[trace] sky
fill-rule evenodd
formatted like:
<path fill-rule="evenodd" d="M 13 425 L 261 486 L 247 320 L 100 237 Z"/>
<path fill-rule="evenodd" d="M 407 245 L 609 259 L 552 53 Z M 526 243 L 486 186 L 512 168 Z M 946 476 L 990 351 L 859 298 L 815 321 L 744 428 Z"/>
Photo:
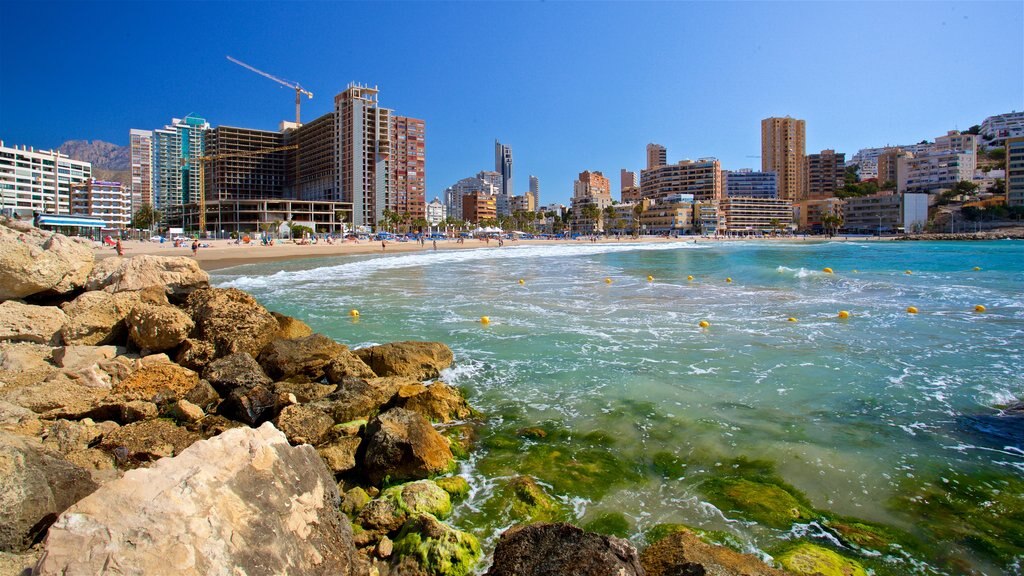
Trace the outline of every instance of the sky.
<path fill-rule="evenodd" d="M 542 203 L 567 202 L 579 171 L 600 170 L 612 181 L 613 197 L 618 198 L 620 168 L 643 169 L 647 142 L 666 145 L 669 161 L 717 156 L 725 169 L 760 168 L 760 119 L 787 115 L 806 120 L 808 154 L 828 147 L 852 156 L 858 148 L 917 142 L 980 123 L 986 116 L 1024 109 L 1024 2 L 800 2 L 509 2 L 180 2 L 4 2 L 0 4 L 0 138 L 7 144 L 52 148 L 69 139 L 103 140 L 125 145 L 131 128 L 154 129 L 193 112 L 213 124 L 276 130 L 280 119 L 294 119 L 294 92 L 226 60 L 227 54 L 284 79 L 298 81 L 315 96 L 302 102 L 303 119 L 310 120 L 333 109 L 333 97 L 352 82 L 379 86 L 381 106 L 427 121 L 427 202 L 457 180 L 494 167 L 494 139 L 513 148 L 515 193 L 527 191 L 529 174 L 540 178 Z"/>

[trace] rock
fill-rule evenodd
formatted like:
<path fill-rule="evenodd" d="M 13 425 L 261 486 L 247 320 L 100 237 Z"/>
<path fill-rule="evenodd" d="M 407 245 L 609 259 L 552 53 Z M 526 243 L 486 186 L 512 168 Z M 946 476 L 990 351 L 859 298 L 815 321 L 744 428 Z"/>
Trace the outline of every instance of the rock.
<path fill-rule="evenodd" d="M 239 387 L 248 389 L 257 386 L 270 387 L 273 382 L 265 373 L 260 365 L 253 356 L 245 352 L 241 352 L 228 355 L 213 361 L 208 364 L 203 371 L 203 376 L 221 395 L 226 395 L 232 390 Z"/>
<path fill-rule="evenodd" d="M 4 401 L 0 401 L 0 431 L 16 434 L 21 436 L 36 437 L 42 433 L 43 429 L 43 424 L 36 413 L 26 408 Z"/>
<path fill-rule="evenodd" d="M 91 248 L 59 234 L 55 234 L 39 243 L 39 237 L 27 234 L 24 239 L 19 239 L 20 234 L 0 234 L 0 301 L 21 298 L 45 292 L 67 293 L 83 285 L 94 265 L 94 256 Z"/>
<path fill-rule="evenodd" d="M 436 378 L 442 370 L 450 366 L 453 360 L 451 349 L 442 343 L 435 342 L 406 341 L 385 344 L 357 350 L 353 353 L 362 360 L 379 376 L 406 376 L 421 380 Z"/>
<path fill-rule="evenodd" d="M 52 356 L 55 365 L 70 370 L 77 370 L 92 367 L 118 356 L 118 348 L 114 346 L 76 345 L 69 345 L 53 349 Z"/>
<path fill-rule="evenodd" d="M 770 483 L 738 478 L 727 477 L 710 479 L 701 486 L 708 500 L 727 515 L 733 512 L 767 526 L 784 530 L 788 529 L 794 522 L 801 521 L 805 522 L 817 518 L 817 514 L 796 495 L 789 492 L 786 487 Z"/>
<path fill-rule="evenodd" d="M 283 408 L 273 423 L 284 433 L 292 444 L 308 444 L 317 445 L 326 437 L 333 424 L 333 420 L 321 411 L 311 406 L 305 405 L 293 405 Z"/>
<path fill-rule="evenodd" d="M 36 306 L 9 300 L 0 304 L 0 340 L 32 342 L 42 344 L 57 344 L 59 340 L 59 334 L 68 317 L 60 308 L 48 306 Z"/>
<path fill-rule="evenodd" d="M 359 514 L 362 510 L 372 499 L 363 488 L 357 486 L 346 492 L 343 497 L 340 508 L 343 513 L 352 516 Z"/>
<path fill-rule="evenodd" d="M 648 576 L 672 576 L 688 574 L 718 576 L 785 576 L 785 572 L 768 566 L 757 557 L 749 554 L 742 554 L 726 547 L 709 544 L 703 541 L 694 533 L 685 529 L 681 529 L 654 543 L 641 554 L 641 563 Z"/>
<path fill-rule="evenodd" d="M 231 391 L 225 399 L 218 407 L 218 412 L 222 415 L 254 427 L 275 417 L 277 409 L 277 395 L 265 386 L 258 385 L 251 388 L 237 388 Z"/>
<path fill-rule="evenodd" d="M 491 576 L 532 576 L 562 574 L 571 574 L 579 576 L 599 576 L 614 575 L 619 576 L 644 575 L 637 553 L 630 543 L 618 538 L 587 532 L 569 524 L 541 524 L 514 527 L 502 534 L 495 549 L 493 563 L 486 575 Z"/>
<path fill-rule="evenodd" d="M 375 417 L 367 423 L 365 434 L 366 450 L 364 459 L 365 473 L 375 485 L 387 477 L 392 481 L 415 480 L 449 472 L 455 463 L 447 442 L 422 415 L 400 408 L 394 408 Z"/>
<path fill-rule="evenodd" d="M 80 411 L 86 410 L 109 395 L 110 390 L 85 385 L 63 373 L 55 373 L 43 381 L 30 385 L 25 385 L 6 390 L 0 389 L 0 398 L 38 413 L 42 413 L 59 409 L 63 410 Z"/>
<path fill-rule="evenodd" d="M 382 493 L 379 499 L 384 499 L 393 502 L 398 509 L 411 516 L 418 514 L 429 514 L 439 519 L 447 518 L 452 513 L 452 504 L 449 494 L 435 483 L 429 480 L 421 480 L 387 488 Z"/>
<path fill-rule="evenodd" d="M 0 435 L 0 550 L 11 552 L 23 551 L 40 539 L 57 516 L 69 506 L 94 491 L 98 487 L 91 479 L 87 471 L 45 450 L 36 442 L 10 435 Z"/>
<path fill-rule="evenodd" d="M 67 316 L 67 320 L 61 331 L 63 342 L 68 345 L 99 345 L 122 342 L 126 329 L 124 321 L 130 312 L 140 301 L 137 293 L 131 292 L 112 294 L 105 292 L 85 292 L 73 300 L 62 305 L 62 310 Z"/>
<path fill-rule="evenodd" d="M 86 288 L 91 291 L 101 290 L 114 293 L 129 291 L 137 291 L 156 286 L 163 288 L 166 294 L 176 298 L 184 297 L 195 290 L 209 285 L 209 275 L 202 270 L 194 259 L 186 257 L 171 257 L 148 255 L 140 255 L 129 258 L 108 258 L 98 262 L 88 277 Z"/>
<path fill-rule="evenodd" d="M 323 384 L 312 382 L 300 377 L 273 383 L 274 392 L 278 394 L 291 394 L 295 396 L 298 403 L 310 403 L 324 398 L 336 390 L 338 386 L 331 384 Z"/>
<path fill-rule="evenodd" d="M 167 415 L 181 422 L 188 423 L 196 422 L 202 419 L 205 415 L 203 409 L 185 399 L 179 399 L 170 405 L 167 410 Z"/>
<path fill-rule="evenodd" d="M 448 493 L 452 501 L 460 501 L 467 498 L 470 491 L 470 487 L 467 480 L 460 476 L 453 476 L 449 477 L 437 478 L 433 482 Z"/>
<path fill-rule="evenodd" d="M 297 375 L 305 376 L 313 380 L 323 378 L 325 366 L 336 356 L 348 350 L 346 346 L 342 345 L 327 337 L 319 334 L 314 334 L 306 337 L 287 340 L 278 339 L 271 342 L 263 349 L 259 356 L 259 362 L 268 375 L 276 379 L 285 379 Z"/>
<path fill-rule="evenodd" d="M 176 400 L 182 398 L 199 384 L 199 377 L 195 372 L 172 363 L 152 363 L 149 365 L 137 370 L 125 379 L 112 388 L 113 393 L 125 399 L 151 400 L 157 397 L 166 400 Z"/>
<path fill-rule="evenodd" d="M 318 453 L 324 461 L 329 470 L 335 474 L 339 474 L 349 471 L 356 467 L 356 457 L 358 449 L 362 441 L 360 437 L 338 437 L 324 444 L 317 448 Z"/>
<path fill-rule="evenodd" d="M 204 340 L 188 338 L 181 344 L 175 361 L 180 365 L 201 373 L 207 365 L 216 358 L 216 350 L 213 344 Z"/>
<path fill-rule="evenodd" d="M 217 414 L 209 414 L 201 420 L 185 426 L 188 430 L 200 435 L 202 438 L 207 439 L 221 434 L 228 430 L 241 427 L 245 427 L 245 424 L 234 421 Z"/>
<path fill-rule="evenodd" d="M 31 576 L 33 566 L 37 563 L 42 552 L 42 550 L 38 545 L 24 552 L 20 553 L 10 553 L 0 551 L 0 574 L 11 576 Z"/>
<path fill-rule="evenodd" d="M 466 401 L 458 390 L 439 381 L 427 386 L 418 383 L 406 385 L 399 388 L 389 403 L 387 407 L 399 407 L 419 413 L 432 422 L 448 423 L 454 420 L 462 420 L 470 417 L 473 412 Z"/>
<path fill-rule="evenodd" d="M 205 380 L 201 380 L 197 385 L 183 396 L 183 399 L 195 405 L 205 412 L 213 410 L 221 400 L 215 389 Z"/>
<path fill-rule="evenodd" d="M 352 532 L 348 520 L 337 511 L 339 497 L 333 481 L 310 446 L 291 447 L 281 432 L 268 424 L 257 429 L 239 428 L 197 443 L 177 457 L 161 460 L 150 468 L 130 471 L 68 509 L 51 528 L 45 542 L 45 553 L 35 572 L 40 575 L 104 573 L 114 566 L 119 574 L 132 575 L 175 573 L 184 576 L 215 574 L 292 574 L 348 576 L 365 573 L 352 542 Z"/>
<path fill-rule="evenodd" d="M 391 378 L 357 379 L 346 379 L 332 394 L 312 403 L 331 416 L 335 422 L 346 422 L 359 419 L 364 419 L 387 403 L 402 386 L 418 383 L 410 378 L 389 377 Z"/>
<path fill-rule="evenodd" d="M 123 398 L 113 398 L 109 396 L 94 404 L 80 407 L 60 408 L 43 413 L 43 417 L 50 419 L 82 420 L 89 419 L 96 421 L 111 421 L 122 425 L 155 418 L 159 415 L 158 407 L 152 402 L 136 400 L 127 400 Z"/>
<path fill-rule="evenodd" d="M 100 448 L 112 454 L 125 467 L 136 467 L 162 458 L 179 454 L 193 443 L 200 439 L 198 435 L 178 426 L 166 419 L 155 419 L 128 424 L 106 435 L 100 444 Z"/>
<path fill-rule="evenodd" d="M 207 288 L 192 292 L 186 300 L 185 309 L 192 317 L 196 325 L 192 336 L 212 343 L 216 352 L 216 358 L 239 352 L 246 352 L 255 358 L 274 338 L 278 328 L 277 320 L 249 294 L 236 289 Z"/>
<path fill-rule="evenodd" d="M 275 312 L 270 312 L 278 322 L 278 331 L 276 335 L 276 339 L 292 339 L 305 337 L 313 334 L 313 330 L 305 323 L 300 320 Z"/>
<path fill-rule="evenodd" d="M 369 366 L 353 353 L 347 350 L 339 353 L 325 366 L 324 370 L 329 382 L 337 384 L 349 378 L 370 379 L 378 377 Z"/>
<path fill-rule="evenodd" d="M 126 379 L 136 368 L 134 360 L 126 356 L 122 355 L 109 360 L 102 361 L 97 364 L 97 368 L 109 376 L 112 386 Z"/>
<path fill-rule="evenodd" d="M 480 556 L 480 545 L 476 538 L 470 534 L 449 527 L 426 513 L 409 518 L 394 542 L 393 554 L 399 557 L 410 557 L 416 559 L 425 573 L 434 576 L 465 576 L 472 573 L 474 567 Z M 567 569 L 563 574 L 577 573 Z"/>
<path fill-rule="evenodd" d="M 53 356 L 54 349 L 47 345 L 24 342 L 4 343 L 4 347 L 0 352 L 0 370 L 7 372 L 34 372 L 41 371 L 48 372 L 52 371 L 52 367 L 49 363 Z"/>
<path fill-rule="evenodd" d="M 508 482 L 503 491 L 503 495 L 510 503 L 510 515 L 516 520 L 523 523 L 544 522 L 556 522 L 565 520 L 569 515 L 564 507 L 544 491 L 531 476 L 517 476 Z"/>
<path fill-rule="evenodd" d="M 97 448 L 89 448 L 78 450 L 65 455 L 66 460 L 88 471 L 93 481 L 99 485 L 103 485 L 122 476 L 124 472 L 116 468 L 116 462 L 114 456 Z"/>
<path fill-rule="evenodd" d="M 835 576 L 865 576 L 868 574 L 859 563 L 851 559 L 846 558 L 827 548 L 807 542 L 802 542 L 775 558 L 786 569 L 796 574 L 806 575 Z"/>
<path fill-rule="evenodd" d="M 392 554 L 394 549 L 392 540 L 384 535 L 378 543 L 375 552 L 378 557 L 384 559 L 389 558 Z"/>
<path fill-rule="evenodd" d="M 43 440 L 44 447 L 65 455 L 78 451 L 87 449 L 92 444 L 120 427 L 116 422 L 108 421 L 96 423 L 90 419 L 84 419 L 80 421 L 74 421 L 61 419 L 53 422 L 46 431 Z"/>
<path fill-rule="evenodd" d="M 399 507 L 395 501 L 388 499 L 378 499 L 367 503 L 360 512 L 358 518 L 358 524 L 365 529 L 385 533 L 393 533 L 402 527 L 407 518 L 406 512 Z"/>
<path fill-rule="evenodd" d="M 194 323 L 189 315 L 175 307 L 145 303 L 140 303 L 132 309 L 126 319 L 130 339 L 133 344 L 142 350 L 161 351 L 168 350 L 177 346 L 186 339 L 194 327 Z"/>

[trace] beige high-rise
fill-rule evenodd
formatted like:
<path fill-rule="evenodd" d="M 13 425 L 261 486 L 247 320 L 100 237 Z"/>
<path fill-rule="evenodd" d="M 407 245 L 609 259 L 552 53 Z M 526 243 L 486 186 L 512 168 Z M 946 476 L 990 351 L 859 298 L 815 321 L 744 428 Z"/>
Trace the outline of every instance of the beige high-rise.
<path fill-rule="evenodd" d="M 788 117 L 773 117 L 762 120 L 762 171 L 772 171 L 777 173 L 779 199 L 799 200 L 804 197 L 804 172 L 806 163 L 805 142 L 805 121 Z"/>

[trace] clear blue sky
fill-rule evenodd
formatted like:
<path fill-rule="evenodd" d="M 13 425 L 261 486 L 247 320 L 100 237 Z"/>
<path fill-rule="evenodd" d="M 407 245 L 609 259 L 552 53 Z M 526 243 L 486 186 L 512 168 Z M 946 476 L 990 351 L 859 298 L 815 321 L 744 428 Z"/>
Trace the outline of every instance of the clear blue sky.
<path fill-rule="evenodd" d="M 669 161 L 715 155 L 726 168 L 759 167 L 761 118 L 786 114 L 807 120 L 807 151 L 834 148 L 851 156 L 858 148 L 919 141 L 979 123 L 988 115 L 1024 109 L 1024 2 L 978 3 L 768 3 L 557 3 L 355 3 L 143 2 L 109 3 L 0 2 L 0 138 L 11 144 L 53 147 L 68 139 L 100 139 L 126 145 L 130 128 L 153 129 L 192 112 L 215 124 L 275 129 L 279 120 L 294 117 L 293 93 L 224 59 L 229 54 L 275 75 L 299 81 L 316 95 L 302 104 L 307 121 L 332 109 L 333 96 L 352 81 L 379 85 L 383 106 L 427 121 L 428 201 L 456 180 L 493 167 L 494 138 L 513 146 L 516 193 L 527 190 L 529 173 L 541 177 L 542 202 L 568 201 L 576 174 L 584 169 L 604 171 L 617 198 L 619 168 L 641 169 L 648 141 L 667 145 Z"/>

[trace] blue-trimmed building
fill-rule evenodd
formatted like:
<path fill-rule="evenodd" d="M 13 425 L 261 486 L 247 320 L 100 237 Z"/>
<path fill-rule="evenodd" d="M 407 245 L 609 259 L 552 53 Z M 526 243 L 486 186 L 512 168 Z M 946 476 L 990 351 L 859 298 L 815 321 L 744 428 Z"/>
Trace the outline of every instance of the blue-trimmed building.
<path fill-rule="evenodd" d="M 773 198 L 778 198 L 778 189 L 777 174 L 773 172 L 755 172 L 748 168 L 735 171 L 723 171 L 726 197 Z"/>
<path fill-rule="evenodd" d="M 173 118 L 171 124 L 152 132 L 152 159 L 151 168 L 153 202 L 158 210 L 165 210 L 169 206 L 199 202 L 200 186 L 200 170 L 197 162 L 187 162 L 186 159 L 204 156 L 206 147 L 206 133 L 210 126 L 206 120 L 190 114 L 183 119 Z"/>

